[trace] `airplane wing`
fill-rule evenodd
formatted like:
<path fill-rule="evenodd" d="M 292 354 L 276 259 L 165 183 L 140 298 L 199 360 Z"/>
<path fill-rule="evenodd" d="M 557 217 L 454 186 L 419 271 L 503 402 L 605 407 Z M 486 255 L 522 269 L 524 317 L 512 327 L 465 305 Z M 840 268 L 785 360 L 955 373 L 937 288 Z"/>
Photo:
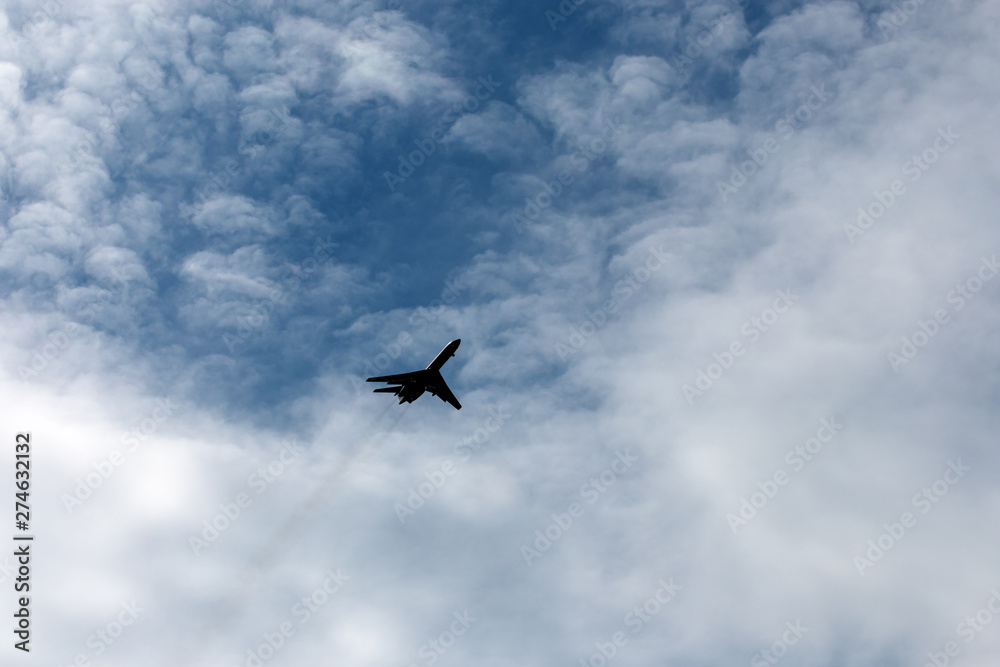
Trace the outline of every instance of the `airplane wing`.
<path fill-rule="evenodd" d="M 389 384 L 401 384 L 415 380 L 424 380 L 425 371 L 421 370 L 422 371 L 417 371 L 393 375 L 374 377 L 367 378 L 366 382 L 385 382 Z"/>
<path fill-rule="evenodd" d="M 426 369 L 407 373 L 367 378 L 366 382 L 384 382 L 390 385 L 401 385 L 409 383 L 415 383 L 423 386 L 425 390 L 438 397 L 460 410 L 462 406 L 451 391 L 438 371 L 433 369 Z M 378 392 L 394 393 L 400 387 L 387 387 L 374 390 Z"/>
<path fill-rule="evenodd" d="M 439 373 L 437 378 L 427 384 L 427 390 L 450 404 L 457 409 L 460 410 L 462 406 L 454 395 Z"/>

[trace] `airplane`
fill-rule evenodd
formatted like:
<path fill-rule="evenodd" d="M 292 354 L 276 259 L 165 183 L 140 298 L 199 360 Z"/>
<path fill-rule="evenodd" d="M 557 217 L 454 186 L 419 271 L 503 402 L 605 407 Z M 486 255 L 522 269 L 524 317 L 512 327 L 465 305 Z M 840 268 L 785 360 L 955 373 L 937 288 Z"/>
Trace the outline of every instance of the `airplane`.
<path fill-rule="evenodd" d="M 399 404 L 406 402 L 411 403 L 427 391 L 460 410 L 462 406 L 448 387 L 439 371 L 442 366 L 454 355 L 461 342 L 460 338 L 448 343 L 429 365 L 426 369 L 400 374 L 367 378 L 366 382 L 384 382 L 390 385 L 399 385 L 375 389 L 374 393 L 394 393 L 399 399 Z"/>

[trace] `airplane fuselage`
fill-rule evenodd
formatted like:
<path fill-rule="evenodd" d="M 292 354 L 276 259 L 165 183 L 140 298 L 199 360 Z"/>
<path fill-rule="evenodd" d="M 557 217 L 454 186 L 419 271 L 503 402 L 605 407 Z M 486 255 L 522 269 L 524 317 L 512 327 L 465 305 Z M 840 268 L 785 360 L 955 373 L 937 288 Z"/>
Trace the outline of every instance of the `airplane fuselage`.
<path fill-rule="evenodd" d="M 428 366 L 426 370 L 439 370 L 451 357 L 455 356 L 455 353 L 461 343 L 461 339 L 456 339 L 447 344 Z"/>

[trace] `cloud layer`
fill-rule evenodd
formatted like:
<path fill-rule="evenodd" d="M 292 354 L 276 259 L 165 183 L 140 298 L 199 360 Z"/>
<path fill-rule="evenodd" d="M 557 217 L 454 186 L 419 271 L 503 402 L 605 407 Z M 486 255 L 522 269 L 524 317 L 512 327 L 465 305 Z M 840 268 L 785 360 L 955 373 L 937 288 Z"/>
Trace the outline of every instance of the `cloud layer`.
<path fill-rule="evenodd" d="M 759 664 L 852 665 L 995 664 L 996 640 L 996 465 L 1000 233 L 996 232 L 998 7 L 988 2 L 556 3 L 337 3 L 237 1 L 132 4 L 9 2 L 0 14 L 0 271 L 3 275 L 2 391 L 9 434 L 32 432 L 33 640 L 24 664 L 325 665 L 331 656 L 348 665 Z M 369 393 L 366 376 L 421 368 L 452 338 L 464 342 L 443 373 L 465 408 L 459 412 L 429 396 L 408 407 Z M 13 558 L 0 558 L 5 606 L 13 611 Z"/>

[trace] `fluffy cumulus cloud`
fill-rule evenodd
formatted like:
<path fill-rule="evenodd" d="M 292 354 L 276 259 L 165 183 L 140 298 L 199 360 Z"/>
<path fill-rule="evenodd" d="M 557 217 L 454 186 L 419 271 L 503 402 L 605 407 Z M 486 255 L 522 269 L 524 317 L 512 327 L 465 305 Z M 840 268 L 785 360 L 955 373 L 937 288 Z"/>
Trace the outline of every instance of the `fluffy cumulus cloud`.
<path fill-rule="evenodd" d="M 553 665 L 993 665 L 1000 654 L 996 455 L 1000 309 L 998 203 L 999 8 L 989 1 L 496 3 L 199 1 L 131 3 L 8 2 L 0 12 L 0 310 L 0 395 L 7 409 L 1 494 L 14 505 L 16 434 L 30 432 L 30 654 L 9 634 L 2 653 L 23 665 L 326 665 Z M 460 412 L 429 395 L 409 406 L 370 392 L 366 377 L 423 368 L 446 341 L 463 339 L 443 373 L 464 408 Z M 6 614 L 20 610 L 13 540 L 0 558 Z"/>

